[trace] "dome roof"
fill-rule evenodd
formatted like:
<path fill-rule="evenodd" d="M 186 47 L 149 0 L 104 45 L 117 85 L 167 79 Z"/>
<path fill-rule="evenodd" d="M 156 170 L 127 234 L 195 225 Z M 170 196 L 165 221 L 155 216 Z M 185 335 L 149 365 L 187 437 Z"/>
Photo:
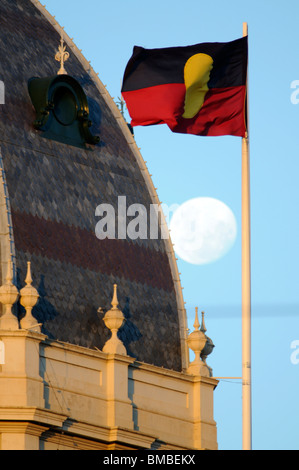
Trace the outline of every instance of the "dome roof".
<path fill-rule="evenodd" d="M 149 212 L 150 205 L 159 203 L 155 189 L 134 139 L 120 112 L 95 73 L 71 40 L 41 4 L 35 0 L 1 0 L 0 7 L 1 24 L 0 35 L 0 79 L 5 84 L 5 104 L 0 106 L 0 161 L 3 171 L 0 183 L 1 275 L 4 280 L 8 260 L 12 257 L 18 288 L 23 287 L 26 274 L 27 261 L 31 261 L 33 283 L 41 296 L 32 314 L 42 326 L 42 331 L 50 338 L 90 348 L 102 349 L 110 334 L 103 321 L 103 312 L 110 308 L 114 283 L 118 286 L 119 307 L 123 312 L 126 320 L 119 334 L 129 354 L 141 361 L 177 370 L 185 369 L 187 358 L 185 309 L 171 240 L 151 239 L 98 239 L 94 231 L 99 218 L 94 214 L 98 205 L 105 203 L 117 208 L 119 196 L 126 196 L 127 206 L 136 203 L 143 204 Z M 68 74 L 82 87 L 88 102 L 91 136 L 100 136 L 100 142 L 78 145 L 71 140 L 55 138 L 55 131 L 49 135 L 36 125 L 36 110 L 27 84 L 34 78 L 44 79 L 56 77 L 59 65 L 55 60 L 55 54 L 62 36 L 70 56 L 65 66 Z M 22 308 L 19 304 L 16 314 L 22 316 Z M 67 113 L 62 118 L 71 119 L 71 115 Z"/>

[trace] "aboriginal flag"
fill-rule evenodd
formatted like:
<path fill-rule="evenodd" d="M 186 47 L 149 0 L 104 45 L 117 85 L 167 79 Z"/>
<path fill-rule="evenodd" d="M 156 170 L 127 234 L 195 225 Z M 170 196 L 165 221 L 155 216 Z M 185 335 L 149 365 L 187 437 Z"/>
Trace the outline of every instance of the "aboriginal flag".
<path fill-rule="evenodd" d="M 234 41 L 225 43 L 204 43 L 192 46 L 155 49 L 146 49 L 136 46 L 126 68 L 123 80 L 122 93 L 132 120 L 131 126 L 144 125 L 167 124 L 173 132 L 210 136 L 230 135 L 244 137 L 246 132 L 246 114 L 245 110 L 248 48 L 247 36 Z"/>

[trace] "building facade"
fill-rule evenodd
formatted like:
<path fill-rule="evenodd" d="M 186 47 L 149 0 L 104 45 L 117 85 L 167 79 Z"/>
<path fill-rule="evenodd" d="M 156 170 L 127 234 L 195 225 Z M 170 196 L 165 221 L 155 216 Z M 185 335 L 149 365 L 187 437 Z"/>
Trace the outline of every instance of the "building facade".
<path fill-rule="evenodd" d="M 118 237 L 101 239 L 97 235 L 98 207 L 107 204 L 120 210 L 119 197 L 128 207 L 139 203 L 150 213 L 151 206 L 160 207 L 158 195 L 130 128 L 99 78 L 73 42 L 38 0 L 2 0 L 0 7 L 0 79 L 5 87 L 5 104 L 0 106 L 0 162 L 1 170 L 0 193 L 0 298 L 2 309 L 0 320 L 0 449 L 217 449 L 216 425 L 213 418 L 213 391 L 217 384 L 204 360 L 214 346 L 196 320 L 193 333 L 188 335 L 185 307 L 173 246 L 169 237 L 132 239 L 117 226 Z M 189 345 L 195 352 L 195 360 L 189 364 Z M 162 213 L 159 230 L 168 230 Z"/>

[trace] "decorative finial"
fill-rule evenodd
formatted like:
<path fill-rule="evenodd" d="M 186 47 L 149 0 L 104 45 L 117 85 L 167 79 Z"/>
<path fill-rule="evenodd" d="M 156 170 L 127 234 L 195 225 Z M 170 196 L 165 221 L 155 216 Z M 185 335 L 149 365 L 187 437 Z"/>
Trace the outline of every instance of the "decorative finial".
<path fill-rule="evenodd" d="M 126 349 L 124 345 L 117 335 L 118 331 L 122 325 L 125 320 L 125 318 L 122 312 L 118 307 L 117 288 L 117 284 L 114 284 L 114 290 L 111 304 L 113 308 L 107 311 L 103 319 L 106 326 L 112 332 L 112 336 L 106 343 L 103 348 L 103 352 L 112 354 L 116 354 L 127 355 Z"/>
<path fill-rule="evenodd" d="M 8 262 L 8 264 L 6 278 L 6 284 L 8 285 L 12 284 L 13 276 L 12 263 L 10 259 Z"/>
<path fill-rule="evenodd" d="M 66 50 L 66 46 L 64 46 L 64 41 L 62 37 L 61 36 L 60 45 L 58 48 L 58 50 L 55 56 L 55 60 L 59 62 L 60 62 L 60 69 L 57 73 L 57 75 L 67 74 L 67 73 L 64 67 L 64 63 L 69 59 L 70 55 Z"/>
<path fill-rule="evenodd" d="M 196 306 L 195 310 L 195 314 L 194 331 L 189 335 L 187 339 L 187 343 L 190 349 L 194 352 L 195 358 L 188 368 L 186 372 L 193 375 L 204 376 L 208 376 L 209 374 L 207 369 L 200 357 L 201 353 L 205 346 L 207 340 L 204 333 L 199 329 L 200 325 L 198 319 L 198 309 Z"/>
<path fill-rule="evenodd" d="M 198 307 L 195 307 L 195 321 L 193 325 L 193 326 L 195 329 L 195 331 L 198 331 L 200 324 L 198 318 Z"/>
<path fill-rule="evenodd" d="M 12 313 L 12 306 L 17 300 L 19 296 L 19 292 L 16 286 L 12 282 L 13 277 L 12 270 L 12 263 L 10 259 L 8 262 L 6 278 L 5 284 L 0 287 L 0 301 L 4 306 L 4 312 L 0 319 L 0 329 L 9 330 L 18 330 L 19 326 L 17 317 Z"/>
<path fill-rule="evenodd" d="M 27 272 L 25 280 L 25 283 L 28 285 L 26 286 L 31 286 L 32 282 L 33 282 L 31 274 L 31 262 L 28 261 L 27 264 Z"/>
<path fill-rule="evenodd" d="M 207 329 L 206 329 L 204 317 L 205 313 L 204 311 L 201 312 L 202 316 L 202 321 L 200 330 L 204 333 L 206 333 Z"/>
<path fill-rule="evenodd" d="M 111 304 L 113 308 L 113 309 L 117 309 L 118 305 L 117 290 L 117 284 L 114 284 L 114 289 L 113 296 Z"/>
<path fill-rule="evenodd" d="M 133 128 L 130 123 L 128 123 L 125 117 L 125 114 L 126 104 L 124 100 L 122 94 L 121 97 L 118 97 L 119 102 L 118 100 L 116 103 L 116 104 L 123 118 L 126 122 L 129 129 L 132 135 L 134 136 L 134 132 Z"/>
<path fill-rule="evenodd" d="M 118 102 L 115 103 L 120 106 L 118 106 L 118 107 L 124 119 L 125 103 L 125 102 L 122 96 L 120 97 L 118 97 Z"/>
<path fill-rule="evenodd" d="M 38 300 L 39 296 L 38 292 L 32 285 L 31 266 L 31 262 L 27 261 L 27 274 L 25 280 L 26 286 L 20 290 L 20 302 L 22 306 L 26 309 L 26 313 L 25 317 L 23 317 L 21 321 L 21 325 L 22 329 L 26 329 L 31 330 L 37 332 L 41 332 L 40 326 L 37 321 L 32 315 L 32 309 L 36 304 Z"/>

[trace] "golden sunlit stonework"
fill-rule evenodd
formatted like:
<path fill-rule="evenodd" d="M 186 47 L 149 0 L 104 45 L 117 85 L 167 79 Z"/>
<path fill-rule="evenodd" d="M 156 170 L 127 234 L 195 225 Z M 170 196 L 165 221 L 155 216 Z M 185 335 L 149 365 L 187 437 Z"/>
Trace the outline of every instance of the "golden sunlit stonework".
<path fill-rule="evenodd" d="M 102 202 L 114 203 L 124 193 L 132 204 L 136 196 L 145 207 L 160 203 L 153 182 L 127 123 L 90 65 L 56 21 L 37 0 L 1 0 L 0 13 L 5 22 L 0 32 L 0 57 L 7 57 L 8 36 L 14 35 L 11 63 L 0 69 L 0 77 L 6 84 L 6 102 L 0 124 L 0 247 L 0 299 L 2 311 L 0 317 L 0 450 L 7 450 L 150 450 L 217 450 L 217 432 L 213 409 L 213 392 L 218 383 L 205 360 L 215 346 L 207 336 L 203 316 L 201 326 L 196 312 L 193 333 L 188 331 L 184 299 L 171 238 L 156 240 L 98 240 L 95 234 L 95 209 Z M 58 75 L 54 54 L 61 43 L 59 60 L 62 66 L 67 58 L 67 77 L 76 79 L 86 94 L 92 122 L 85 122 L 83 114 L 79 119 L 101 138 L 78 145 L 68 133 L 69 112 L 77 103 L 68 79 L 60 89 L 58 104 L 48 102 L 43 110 L 50 119 L 63 116 L 62 138 L 52 138 L 33 126 L 35 112 L 28 90 L 28 82 L 34 78 L 42 79 L 37 83 L 50 83 L 43 78 Z M 195 360 L 189 361 L 189 347 L 195 354 Z"/>

